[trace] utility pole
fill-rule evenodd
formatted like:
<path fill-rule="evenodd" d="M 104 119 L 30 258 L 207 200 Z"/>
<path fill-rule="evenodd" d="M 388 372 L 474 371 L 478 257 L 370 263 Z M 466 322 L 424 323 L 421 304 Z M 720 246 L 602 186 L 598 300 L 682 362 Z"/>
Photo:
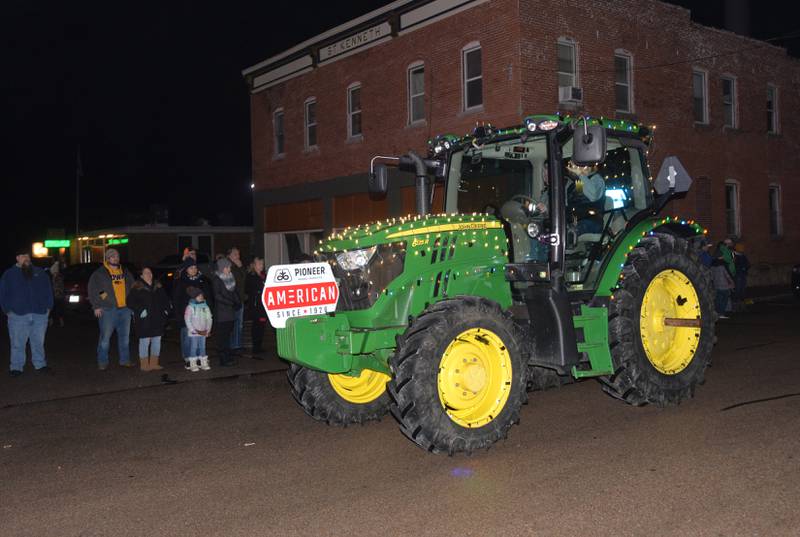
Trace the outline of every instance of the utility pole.
<path fill-rule="evenodd" d="M 75 210 L 75 227 L 76 241 L 80 233 L 80 222 L 79 218 L 80 212 L 80 180 L 83 174 L 81 158 L 80 144 L 77 148 L 76 165 L 76 187 Z"/>

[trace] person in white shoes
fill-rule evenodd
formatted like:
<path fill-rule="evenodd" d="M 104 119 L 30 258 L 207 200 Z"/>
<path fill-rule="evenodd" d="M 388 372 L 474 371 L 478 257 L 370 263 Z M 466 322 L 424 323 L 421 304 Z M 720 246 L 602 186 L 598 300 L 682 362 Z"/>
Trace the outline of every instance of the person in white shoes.
<path fill-rule="evenodd" d="M 184 319 L 186 326 L 189 343 L 188 364 L 188 369 L 193 372 L 210 370 L 209 360 L 206 351 L 206 339 L 210 334 L 213 322 L 212 313 L 201 290 L 195 287 L 189 287 L 186 291 L 190 298 L 184 313 Z"/>

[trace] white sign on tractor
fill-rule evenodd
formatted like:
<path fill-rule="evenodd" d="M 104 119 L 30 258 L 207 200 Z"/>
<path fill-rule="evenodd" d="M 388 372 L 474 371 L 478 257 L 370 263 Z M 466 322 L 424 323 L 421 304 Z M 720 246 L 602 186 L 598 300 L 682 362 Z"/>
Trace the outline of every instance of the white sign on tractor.
<path fill-rule="evenodd" d="M 269 268 L 262 296 L 262 301 L 272 326 L 276 328 L 284 328 L 289 318 L 323 314 L 335 311 L 339 296 L 339 290 L 329 263 L 302 263 L 286 265 L 274 265 Z"/>

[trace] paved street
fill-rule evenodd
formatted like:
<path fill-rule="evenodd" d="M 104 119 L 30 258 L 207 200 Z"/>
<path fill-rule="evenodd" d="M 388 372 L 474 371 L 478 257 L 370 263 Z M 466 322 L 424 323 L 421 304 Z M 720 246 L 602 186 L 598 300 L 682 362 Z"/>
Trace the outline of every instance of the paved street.
<path fill-rule="evenodd" d="M 331 428 L 308 419 L 290 397 L 280 361 L 243 359 L 240 367 L 191 375 L 181 370 L 174 343 L 166 345 L 168 373 L 177 384 L 162 384 L 160 375 L 113 368 L 104 373 L 93 371 L 94 325 L 49 331 L 48 349 L 55 374 L 44 377 L 28 372 L 20 379 L 0 378 L 0 535 L 5 536 L 138 536 L 142 535 L 308 536 L 597 536 L 795 536 L 800 534 L 800 331 L 800 305 L 786 300 L 761 304 L 720 324 L 713 365 L 695 399 L 675 408 L 631 408 L 604 395 L 594 380 L 534 395 L 508 439 L 487 452 L 451 457 L 430 455 L 403 438 L 392 418 L 360 428 Z M 0 355 L 7 368 L 7 339 L 3 336 Z"/>

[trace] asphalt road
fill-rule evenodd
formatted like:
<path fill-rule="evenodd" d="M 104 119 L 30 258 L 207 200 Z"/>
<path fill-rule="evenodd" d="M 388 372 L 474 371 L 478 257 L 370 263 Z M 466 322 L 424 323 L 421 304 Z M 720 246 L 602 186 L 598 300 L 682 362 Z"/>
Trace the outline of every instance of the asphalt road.
<path fill-rule="evenodd" d="M 196 377 L 173 385 L 152 384 L 104 394 L 25 402 L 0 408 L 0 536 L 142 536 L 146 535 L 283 536 L 671 536 L 800 536 L 800 306 L 788 302 L 764 304 L 721 325 L 713 365 L 695 399 L 675 408 L 631 408 L 604 395 L 594 380 L 534 395 L 508 440 L 483 453 L 451 457 L 427 454 L 403 438 L 392 420 L 344 430 L 313 422 L 292 400 L 282 374 L 265 370 L 213 378 Z"/>

